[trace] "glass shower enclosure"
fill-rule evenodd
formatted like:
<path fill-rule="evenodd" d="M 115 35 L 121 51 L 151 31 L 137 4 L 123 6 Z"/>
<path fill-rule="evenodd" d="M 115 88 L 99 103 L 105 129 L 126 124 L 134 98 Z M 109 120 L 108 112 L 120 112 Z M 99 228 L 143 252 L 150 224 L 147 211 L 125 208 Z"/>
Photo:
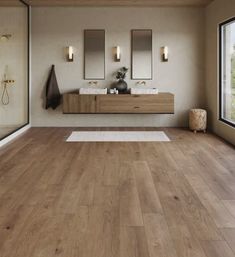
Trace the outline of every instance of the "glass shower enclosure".
<path fill-rule="evenodd" d="M 8 1 L 0 2 L 0 141 L 25 126 L 29 123 L 29 8 L 23 1 L 15 0 L 7 4 Z"/>

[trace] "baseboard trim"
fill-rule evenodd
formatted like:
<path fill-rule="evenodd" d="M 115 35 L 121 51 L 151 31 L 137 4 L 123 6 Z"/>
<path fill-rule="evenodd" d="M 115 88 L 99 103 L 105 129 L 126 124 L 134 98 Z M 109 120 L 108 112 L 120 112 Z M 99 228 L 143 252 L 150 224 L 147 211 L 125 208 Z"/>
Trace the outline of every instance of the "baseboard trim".
<path fill-rule="evenodd" d="M 25 132 L 32 127 L 30 126 L 32 125 L 27 125 L 25 126 L 19 130 L 12 134 L 0 141 L 0 147 L 1 147 L 9 143 L 16 138 Z"/>

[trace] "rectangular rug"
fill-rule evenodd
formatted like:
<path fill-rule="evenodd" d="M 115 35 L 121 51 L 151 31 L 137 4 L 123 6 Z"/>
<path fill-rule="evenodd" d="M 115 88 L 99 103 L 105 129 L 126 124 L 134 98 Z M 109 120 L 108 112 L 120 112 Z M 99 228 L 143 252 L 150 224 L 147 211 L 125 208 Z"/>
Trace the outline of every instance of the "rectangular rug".
<path fill-rule="evenodd" d="M 170 140 L 166 134 L 162 131 L 73 131 L 66 141 L 67 142 L 169 142 Z"/>

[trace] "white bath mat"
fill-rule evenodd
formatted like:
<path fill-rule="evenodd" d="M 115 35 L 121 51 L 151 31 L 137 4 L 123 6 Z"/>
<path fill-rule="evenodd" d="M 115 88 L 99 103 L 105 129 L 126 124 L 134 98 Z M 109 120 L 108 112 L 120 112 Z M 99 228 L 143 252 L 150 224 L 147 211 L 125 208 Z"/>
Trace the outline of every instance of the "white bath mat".
<path fill-rule="evenodd" d="M 66 141 L 69 142 L 166 142 L 170 141 L 170 140 L 164 132 L 160 131 L 74 131 L 76 132 L 72 132 L 72 133 Z"/>

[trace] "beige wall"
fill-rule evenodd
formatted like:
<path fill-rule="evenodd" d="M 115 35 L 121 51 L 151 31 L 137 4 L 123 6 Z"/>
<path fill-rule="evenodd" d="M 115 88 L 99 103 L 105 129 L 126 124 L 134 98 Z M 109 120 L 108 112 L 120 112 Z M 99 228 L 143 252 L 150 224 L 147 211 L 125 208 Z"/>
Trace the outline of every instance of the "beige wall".
<path fill-rule="evenodd" d="M 0 99 L 2 95 L 3 91 L 3 84 L 4 74 L 7 73 L 7 78 L 13 79 L 16 81 L 14 85 L 8 87 L 9 93 L 10 101 L 9 105 L 3 105 L 1 101 L 0 102 L 0 130 L 4 125 L 4 127 L 21 126 L 26 123 L 27 117 L 27 51 L 27 8 L 23 7 L 0 7 L 0 35 L 7 34 L 11 34 L 12 36 L 9 41 L 4 42 L 0 40 Z"/>
<path fill-rule="evenodd" d="M 39 126 L 188 126 L 188 110 L 193 107 L 205 107 L 204 67 L 205 63 L 204 54 L 205 38 L 204 28 L 205 22 L 204 9 L 200 8 L 84 8 L 65 8 L 40 7 L 32 9 L 32 126 Z M 62 93 L 82 87 L 88 86 L 88 81 L 83 80 L 83 29 L 106 29 L 106 81 L 99 81 L 99 87 L 109 86 L 113 80 L 113 73 L 122 66 L 130 67 L 130 61 L 131 29 L 147 28 L 153 30 L 153 80 L 147 82 L 148 86 L 157 87 L 161 91 L 175 93 L 175 115 L 63 115 L 61 108 L 55 111 L 43 109 L 41 96 L 51 64 L 55 64 L 60 89 Z M 69 45 L 75 46 L 75 63 L 67 63 L 64 59 L 63 48 Z M 160 48 L 165 45 L 169 46 L 170 56 L 169 63 L 161 63 L 160 58 Z M 121 46 L 122 56 L 121 64 L 113 62 L 112 49 L 117 45 Z M 130 87 L 134 87 L 137 81 L 130 81 L 130 71 L 127 80 Z"/>
<path fill-rule="evenodd" d="M 215 133 L 232 143 L 235 144 L 235 129 L 219 121 L 218 120 L 218 85 L 218 24 L 230 18 L 235 16 L 235 0 L 215 0 L 206 10 L 206 61 L 207 65 L 206 70 L 206 90 L 207 102 L 209 117 L 209 122 L 211 127 Z"/>

